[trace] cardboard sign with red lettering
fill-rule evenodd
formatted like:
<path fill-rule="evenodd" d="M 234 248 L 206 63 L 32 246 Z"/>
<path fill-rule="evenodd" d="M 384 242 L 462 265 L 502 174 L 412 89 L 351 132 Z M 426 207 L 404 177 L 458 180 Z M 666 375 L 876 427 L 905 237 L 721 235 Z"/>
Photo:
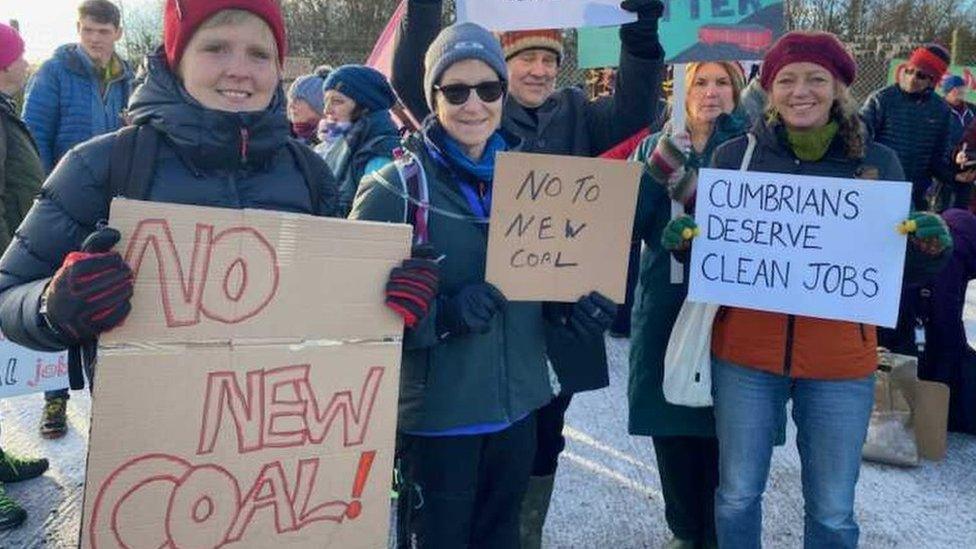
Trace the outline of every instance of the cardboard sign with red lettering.
<path fill-rule="evenodd" d="M 398 317 L 383 306 L 383 283 L 390 269 L 409 254 L 410 226 L 366 223 L 269 212 L 229 210 L 115 200 L 110 223 L 125 235 L 118 248 L 137 274 L 132 317 L 102 345 L 94 394 L 81 546 L 87 548 L 148 547 L 314 547 L 379 549 L 387 546 L 402 327 Z"/>

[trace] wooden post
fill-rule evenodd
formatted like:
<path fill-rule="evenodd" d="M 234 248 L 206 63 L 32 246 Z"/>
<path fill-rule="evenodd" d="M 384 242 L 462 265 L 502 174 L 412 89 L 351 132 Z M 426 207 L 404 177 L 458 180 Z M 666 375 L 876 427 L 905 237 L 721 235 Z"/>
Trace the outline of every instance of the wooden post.
<path fill-rule="evenodd" d="M 961 37 L 960 32 L 958 27 L 953 29 L 951 37 L 951 65 L 960 65 L 961 47 L 961 43 L 960 45 Z"/>

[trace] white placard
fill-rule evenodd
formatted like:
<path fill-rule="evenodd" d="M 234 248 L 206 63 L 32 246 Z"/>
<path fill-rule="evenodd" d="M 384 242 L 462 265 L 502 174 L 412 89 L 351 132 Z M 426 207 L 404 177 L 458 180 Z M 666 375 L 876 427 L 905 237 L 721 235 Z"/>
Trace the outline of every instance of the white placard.
<path fill-rule="evenodd" d="M 907 240 L 896 228 L 909 214 L 911 184 L 904 182 L 854 180 L 781 174 L 705 169 L 700 172 L 695 217 L 702 233 L 694 239 L 688 299 L 693 301 L 892 327 L 896 326 Z"/>
<path fill-rule="evenodd" d="M 63 389 L 69 387 L 69 382 L 66 353 L 44 353 L 22 347 L 0 337 L 0 398 L 4 398 L 37 392 Z"/>
<path fill-rule="evenodd" d="M 556 29 L 613 26 L 636 21 L 636 14 L 621 9 L 619 0 L 457 0 L 457 22 L 473 22 L 493 31 L 533 30 L 540 29 Z"/>

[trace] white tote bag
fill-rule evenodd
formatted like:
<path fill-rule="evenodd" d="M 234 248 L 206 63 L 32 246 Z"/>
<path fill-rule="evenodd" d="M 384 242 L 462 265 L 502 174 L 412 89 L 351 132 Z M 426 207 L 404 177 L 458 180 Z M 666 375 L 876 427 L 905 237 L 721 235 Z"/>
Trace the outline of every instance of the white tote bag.
<path fill-rule="evenodd" d="M 671 333 L 666 352 L 664 364 L 663 391 L 665 399 L 669 404 L 691 407 L 712 407 L 711 382 L 711 360 L 710 353 L 712 326 L 720 305 L 691 302 L 686 300 L 680 310 Z M 747 170 L 752 158 L 756 143 L 755 135 L 747 133 L 748 144 L 739 170 Z"/>

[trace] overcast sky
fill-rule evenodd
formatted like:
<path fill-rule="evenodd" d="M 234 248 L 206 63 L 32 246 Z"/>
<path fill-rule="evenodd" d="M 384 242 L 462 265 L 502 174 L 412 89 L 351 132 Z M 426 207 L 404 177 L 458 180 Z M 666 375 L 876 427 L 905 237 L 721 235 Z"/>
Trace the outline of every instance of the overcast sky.
<path fill-rule="evenodd" d="M 12 19 L 17 19 L 26 44 L 26 59 L 32 63 L 37 63 L 49 57 L 55 48 L 61 44 L 78 41 L 75 30 L 77 0 L 1 0 L 4 5 L 0 12 L 0 17 L 4 23 Z M 135 8 L 152 2 L 154 0 L 123 0 L 120 4 L 125 8 Z"/>

